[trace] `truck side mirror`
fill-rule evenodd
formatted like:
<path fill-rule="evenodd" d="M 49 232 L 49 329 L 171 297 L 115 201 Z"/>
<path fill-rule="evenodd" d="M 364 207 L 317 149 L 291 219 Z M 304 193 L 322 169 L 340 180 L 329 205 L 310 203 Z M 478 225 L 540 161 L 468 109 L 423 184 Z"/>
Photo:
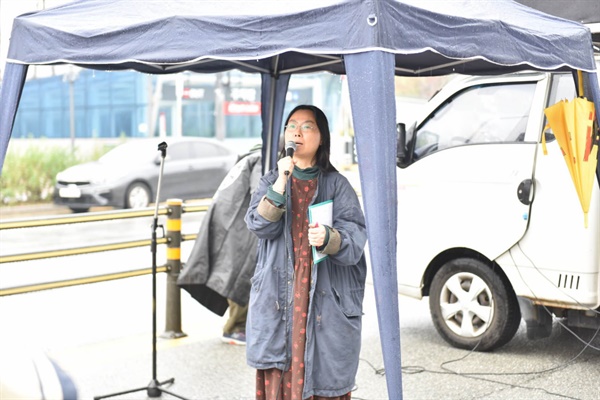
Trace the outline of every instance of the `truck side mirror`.
<path fill-rule="evenodd" d="M 407 151 L 406 146 L 406 125 L 403 123 L 397 123 L 396 127 L 397 135 L 397 164 L 400 168 L 406 166 L 406 158 L 407 160 L 406 151 Z"/>

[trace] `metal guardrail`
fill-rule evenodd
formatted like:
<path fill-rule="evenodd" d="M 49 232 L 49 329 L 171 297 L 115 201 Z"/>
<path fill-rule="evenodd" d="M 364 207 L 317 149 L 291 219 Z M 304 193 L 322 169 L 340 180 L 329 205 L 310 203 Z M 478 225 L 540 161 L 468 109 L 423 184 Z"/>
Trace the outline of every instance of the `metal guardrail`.
<path fill-rule="evenodd" d="M 127 249 L 130 248 L 150 246 L 151 244 L 151 240 L 138 240 L 136 241 L 124 242 L 102 245 L 88 246 L 66 249 L 54 250 L 38 252 L 34 252 L 4 256 L 0 256 L 0 264 L 9 262 L 28 261 L 48 258 L 86 254 L 98 252 Z M 167 238 L 157 238 L 157 244 L 167 244 Z M 0 296 L 2 295 L 2 291 L 0 288 Z"/>
<path fill-rule="evenodd" d="M 164 204 L 159 205 L 158 215 L 167 215 L 166 232 L 165 237 L 157 239 L 157 245 L 167 244 L 167 264 L 162 266 L 157 266 L 156 272 L 167 273 L 166 316 L 166 330 L 162 337 L 173 338 L 185 336 L 181 329 L 181 314 L 180 291 L 176 284 L 177 278 L 181 269 L 180 248 L 181 242 L 196 239 L 196 234 L 181 235 L 181 218 L 183 213 L 198 212 L 205 212 L 209 207 L 211 199 L 206 199 L 201 203 L 195 202 L 184 204 L 180 199 L 170 199 Z M 40 227 L 80 223 L 84 223 L 154 216 L 154 208 L 145 208 L 138 210 L 119 210 L 87 213 L 74 216 L 38 217 L 0 222 L 0 230 Z M 0 256 L 0 264 L 12 262 L 35 260 L 48 258 L 78 255 L 140 247 L 150 246 L 152 241 L 148 240 L 130 241 L 37 252 L 22 253 L 4 256 Z M 54 289 L 152 274 L 152 268 L 146 268 L 78 278 L 5 288 L 0 289 L 0 297 L 50 289 Z"/>
<path fill-rule="evenodd" d="M 0 230 L 58 225 L 99 221 L 103 221 L 142 217 L 154 215 L 154 208 L 149 207 L 144 209 L 134 210 L 116 210 L 86 213 L 78 215 L 60 216 L 49 216 L 18 219 L 2 222 L 0 220 Z M 193 212 L 206 211 L 208 208 L 212 199 L 205 199 L 201 201 L 195 201 L 191 203 L 182 203 L 182 212 Z M 168 215 L 169 209 L 167 204 L 159 205 L 158 215 Z"/>
<path fill-rule="evenodd" d="M 135 218 L 154 215 L 154 208 L 145 208 L 137 210 L 119 210 L 99 212 L 94 212 L 75 215 L 63 216 L 49 216 L 29 218 L 0 222 L 0 230 L 49 226 L 58 225 L 113 220 L 131 218 Z M 168 209 L 165 205 L 159 206 L 158 215 L 168 215 Z"/>
<path fill-rule="evenodd" d="M 79 285 L 102 282 L 113 280 L 145 275 L 152 273 L 152 268 L 142 269 L 109 274 L 86 277 L 37 284 L 24 286 L 13 287 L 4 289 L 0 289 L 0 296 L 4 296 L 20 294 L 31 292 Z M 157 272 L 167 272 L 168 270 L 167 266 L 157 267 Z"/>

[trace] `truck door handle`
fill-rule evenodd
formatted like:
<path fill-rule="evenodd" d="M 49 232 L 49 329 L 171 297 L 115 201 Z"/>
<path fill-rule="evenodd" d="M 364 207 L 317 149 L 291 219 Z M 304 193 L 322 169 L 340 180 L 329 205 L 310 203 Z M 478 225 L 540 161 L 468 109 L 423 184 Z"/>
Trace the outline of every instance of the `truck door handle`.
<path fill-rule="evenodd" d="M 519 184 L 517 192 L 517 196 L 520 202 L 525 205 L 529 205 L 532 203 L 534 195 L 534 183 L 532 179 L 525 179 Z"/>

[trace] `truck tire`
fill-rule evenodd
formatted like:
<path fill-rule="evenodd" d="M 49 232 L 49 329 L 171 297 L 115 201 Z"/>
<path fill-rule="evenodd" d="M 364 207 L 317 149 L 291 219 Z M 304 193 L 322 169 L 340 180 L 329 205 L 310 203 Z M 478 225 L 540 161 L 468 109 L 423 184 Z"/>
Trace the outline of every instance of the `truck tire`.
<path fill-rule="evenodd" d="M 459 258 L 448 262 L 441 267 L 432 280 L 429 294 L 431 316 L 436 329 L 443 339 L 453 346 L 459 348 L 480 351 L 490 351 L 502 346 L 513 338 L 520 324 L 521 316 L 517 298 L 512 288 L 505 277 L 495 272 L 491 266 L 475 259 L 467 258 Z"/>
<path fill-rule="evenodd" d="M 148 207 L 150 203 L 150 198 L 151 194 L 150 189 L 147 184 L 138 181 L 131 183 L 126 192 L 125 201 L 125 208 L 130 208 L 135 209 Z"/>

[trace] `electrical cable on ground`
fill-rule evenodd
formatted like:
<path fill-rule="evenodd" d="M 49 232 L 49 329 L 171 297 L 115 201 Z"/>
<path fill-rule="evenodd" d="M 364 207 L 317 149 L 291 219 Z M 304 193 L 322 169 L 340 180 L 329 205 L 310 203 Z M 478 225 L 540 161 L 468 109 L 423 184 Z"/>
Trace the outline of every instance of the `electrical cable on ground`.
<path fill-rule="evenodd" d="M 574 362 L 589 348 L 600 352 L 600 348 L 591 344 L 600 332 L 600 327 L 596 330 L 588 342 L 578 335 L 565 324 L 553 315 L 553 313 L 545 306 L 542 307 L 546 310 L 552 318 L 556 322 L 585 346 L 573 357 L 569 360 L 559 365 L 538 371 L 518 372 L 457 372 L 446 367 L 447 364 L 462 361 L 475 352 L 480 342 L 465 355 L 457 359 L 445 361 L 440 364 L 440 368 L 445 371 L 434 371 L 421 366 L 402 366 L 402 373 L 409 375 L 427 372 L 427 373 L 445 375 L 455 375 L 508 386 L 528 390 L 541 391 L 549 395 L 570 399 L 579 400 L 578 398 L 573 397 L 559 393 L 549 391 L 543 388 L 522 386 L 517 384 L 507 383 L 487 378 L 483 378 L 483 376 L 497 376 L 538 375 L 558 370 L 566 367 Z M 371 362 L 361 357 L 360 360 L 368 364 L 374 371 L 376 375 L 385 375 L 385 368 L 376 368 Z M 564 294 L 580 306 L 596 314 L 600 314 L 600 311 L 591 308 L 582 304 L 565 292 L 558 288 Z M 539 269 L 523 251 L 518 243 L 517 245 L 522 253 L 541 276 L 552 283 L 548 277 L 542 273 Z M 536 300 L 538 298 L 534 292 L 524 279 L 521 279 L 525 284 Z M 357 397 L 353 397 L 358 400 L 367 400 Z M 516 267 L 515 261 L 511 254 L 514 263 Z M 517 267 L 520 277 L 520 271 Z"/>
<path fill-rule="evenodd" d="M 583 343 L 584 347 L 574 357 L 562 364 L 549 368 L 537 371 L 517 372 L 457 372 L 446 367 L 447 364 L 462 361 L 475 352 L 480 342 L 465 355 L 457 359 L 445 361 L 440 364 L 440 368 L 445 371 L 434 371 L 421 366 L 402 366 L 402 373 L 409 375 L 421 373 L 427 373 L 443 375 L 453 375 L 504 385 L 513 388 L 517 388 L 536 391 L 541 391 L 549 395 L 570 399 L 579 400 L 578 398 L 554 392 L 549 391 L 543 388 L 535 387 L 531 387 L 484 378 L 483 376 L 495 376 L 540 375 L 564 368 L 576 360 L 589 348 L 596 350 L 600 350 L 591 344 L 600 332 L 600 328 L 597 329 L 589 341 L 586 341 L 572 331 L 559 321 L 557 322 L 562 326 L 577 339 Z M 359 359 L 369 365 L 374 371 L 376 375 L 385 375 L 385 368 L 377 368 L 370 362 L 363 358 Z M 360 400 L 368 400 L 357 397 L 353 398 Z"/>

